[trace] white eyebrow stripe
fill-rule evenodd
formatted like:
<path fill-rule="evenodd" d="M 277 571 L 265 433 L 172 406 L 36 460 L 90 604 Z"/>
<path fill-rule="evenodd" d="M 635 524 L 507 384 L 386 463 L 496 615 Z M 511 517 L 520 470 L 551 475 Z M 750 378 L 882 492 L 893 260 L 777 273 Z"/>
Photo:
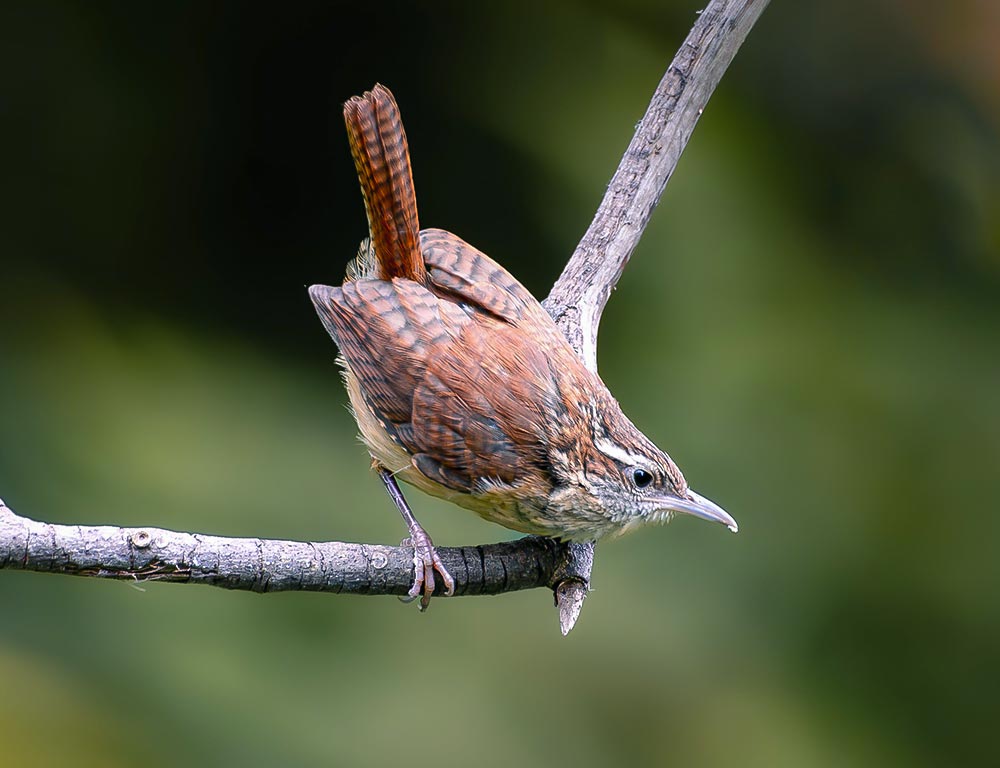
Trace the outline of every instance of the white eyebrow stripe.
<path fill-rule="evenodd" d="M 603 438 L 597 438 L 594 444 L 597 449 L 610 458 L 629 466 L 635 465 L 653 472 L 657 469 L 656 465 L 646 457 L 641 455 L 632 454 L 610 440 Z"/>

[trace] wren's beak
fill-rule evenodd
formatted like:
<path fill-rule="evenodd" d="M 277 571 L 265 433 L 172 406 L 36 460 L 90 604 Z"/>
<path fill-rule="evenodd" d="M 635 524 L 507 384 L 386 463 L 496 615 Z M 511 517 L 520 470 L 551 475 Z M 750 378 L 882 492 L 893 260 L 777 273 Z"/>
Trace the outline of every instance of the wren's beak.
<path fill-rule="evenodd" d="M 672 496 L 663 497 L 663 507 L 671 511 L 689 514 L 705 520 L 724 524 L 734 533 L 738 532 L 738 525 L 734 518 L 713 502 L 689 489 L 686 498 L 680 498 Z"/>

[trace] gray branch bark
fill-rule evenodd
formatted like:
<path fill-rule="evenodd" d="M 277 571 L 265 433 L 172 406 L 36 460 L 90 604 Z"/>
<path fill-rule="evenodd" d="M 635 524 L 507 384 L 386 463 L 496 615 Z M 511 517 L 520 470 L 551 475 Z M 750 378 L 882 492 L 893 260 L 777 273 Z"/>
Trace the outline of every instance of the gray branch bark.
<path fill-rule="evenodd" d="M 333 542 L 318 543 L 220 537 L 158 529 L 51 525 L 19 516 L 0 501 L 0 569 L 18 569 L 140 581 L 179 581 L 261 592 L 308 590 L 358 594 L 406 594 L 413 579 L 412 550 L 397 547 Z M 592 222 L 543 305 L 590 369 L 597 370 L 597 336 L 601 315 L 709 99 L 768 0 L 713 0 L 702 12 L 655 91 Z M 526 537 L 510 543 L 437 550 L 456 581 L 456 595 L 493 594 L 545 586 L 554 590 L 563 635 L 575 625 L 589 587 L 594 544 L 563 544 L 540 537 Z"/>
<path fill-rule="evenodd" d="M 413 550 L 398 547 L 336 542 L 304 542 L 251 538 L 220 537 L 148 527 L 132 528 L 109 526 L 58 525 L 35 521 L 16 514 L 0 499 L 0 569 L 24 570 L 143 582 L 156 581 L 194 583 L 262 593 L 286 591 L 318 591 L 349 594 L 406 595 L 412 583 Z M 555 588 L 561 545 L 545 537 L 527 537 L 513 542 L 437 550 L 456 583 L 456 595 L 496 594 L 545 586 Z"/>

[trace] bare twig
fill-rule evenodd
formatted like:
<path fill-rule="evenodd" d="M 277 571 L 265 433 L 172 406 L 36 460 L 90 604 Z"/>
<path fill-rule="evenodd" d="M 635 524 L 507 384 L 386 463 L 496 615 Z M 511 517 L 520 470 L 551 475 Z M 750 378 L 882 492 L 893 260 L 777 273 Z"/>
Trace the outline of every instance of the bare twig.
<path fill-rule="evenodd" d="M 0 569 L 20 569 L 142 581 L 183 581 L 262 592 L 308 590 L 363 594 L 406 594 L 412 582 L 411 549 L 335 542 L 313 543 L 218 537 L 156 529 L 49 525 L 18 516 L 0 501 Z M 713 0 L 700 16 L 656 90 L 592 222 L 544 304 L 589 369 L 596 370 L 597 333 L 602 311 L 645 227 L 712 92 L 769 0 Z M 448 569 L 457 579 L 456 594 L 492 594 L 543 586 L 554 589 L 564 635 L 576 624 L 588 588 L 593 561 L 593 544 L 564 545 L 545 538 L 527 537 L 514 542 L 474 547 L 437 549 Z"/>

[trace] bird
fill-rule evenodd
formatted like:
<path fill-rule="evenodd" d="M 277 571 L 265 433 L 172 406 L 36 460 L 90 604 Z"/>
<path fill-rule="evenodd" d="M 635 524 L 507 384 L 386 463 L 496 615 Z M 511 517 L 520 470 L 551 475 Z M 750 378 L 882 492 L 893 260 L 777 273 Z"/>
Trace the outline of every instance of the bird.
<path fill-rule="evenodd" d="M 339 348 L 339 362 L 353 414 L 375 469 L 406 523 L 414 553 L 414 580 L 405 600 L 420 598 L 421 611 L 427 608 L 440 576 L 445 596 L 454 593 L 455 583 L 398 487 L 397 479 L 512 530 L 571 542 L 618 536 L 646 524 L 665 522 L 683 513 L 739 529 L 733 517 L 713 502 L 691 490 L 677 465 L 630 421 L 599 376 L 584 365 L 539 301 L 500 264 L 456 235 L 441 229 L 420 229 L 408 144 L 396 100 L 387 87 L 377 83 L 371 90 L 347 100 L 342 109 L 370 229 L 340 286 L 312 285 L 308 291 L 322 324 Z"/>

